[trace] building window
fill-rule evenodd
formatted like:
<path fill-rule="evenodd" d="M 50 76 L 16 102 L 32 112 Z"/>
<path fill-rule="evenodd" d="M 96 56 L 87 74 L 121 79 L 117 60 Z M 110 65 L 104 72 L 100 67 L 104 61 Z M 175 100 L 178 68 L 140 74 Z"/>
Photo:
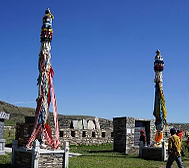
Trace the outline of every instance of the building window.
<path fill-rule="evenodd" d="M 111 137 L 114 137 L 113 132 L 111 132 Z"/>
<path fill-rule="evenodd" d="M 61 138 L 62 137 L 63 137 L 64 132 L 62 131 L 59 132 Z"/>
<path fill-rule="evenodd" d="M 102 137 L 105 137 L 105 132 L 102 132 Z"/>
<path fill-rule="evenodd" d="M 75 131 L 71 131 L 71 136 L 74 137 L 75 137 Z"/>
<path fill-rule="evenodd" d="M 83 131 L 82 133 L 82 137 L 86 137 L 86 131 Z"/>
<path fill-rule="evenodd" d="M 92 132 L 92 137 L 95 137 L 95 132 Z"/>

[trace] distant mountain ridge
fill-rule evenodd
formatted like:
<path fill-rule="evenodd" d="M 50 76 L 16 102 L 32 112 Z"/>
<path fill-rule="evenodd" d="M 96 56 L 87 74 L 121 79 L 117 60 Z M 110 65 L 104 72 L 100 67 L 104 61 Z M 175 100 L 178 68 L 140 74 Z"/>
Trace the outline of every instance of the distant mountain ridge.
<path fill-rule="evenodd" d="M 5 125 L 16 125 L 16 123 L 24 123 L 25 121 L 25 117 L 28 116 L 35 116 L 35 108 L 21 107 L 16 106 L 6 102 L 2 101 L 0 101 L 0 112 L 3 111 L 10 114 L 10 118 L 9 120 L 5 120 Z M 61 121 L 64 117 L 65 118 L 69 120 L 76 119 L 74 120 L 88 119 L 92 119 L 92 121 L 95 117 L 96 116 L 73 115 L 66 115 L 58 114 L 58 117 Z M 50 111 L 49 118 L 52 122 L 53 121 L 52 116 L 53 118 L 53 114 Z M 112 124 L 112 121 L 107 119 L 102 119 L 98 118 L 103 121 L 107 120 L 108 123 L 110 121 Z"/>
<path fill-rule="evenodd" d="M 35 109 L 33 108 L 22 107 L 18 107 L 9 103 L 3 102 L 5 101 L 0 101 L 0 111 L 3 111 L 10 114 L 10 119 L 5 121 L 5 123 L 7 123 L 9 125 L 8 123 L 21 123 L 25 121 L 25 116 L 35 116 Z"/>

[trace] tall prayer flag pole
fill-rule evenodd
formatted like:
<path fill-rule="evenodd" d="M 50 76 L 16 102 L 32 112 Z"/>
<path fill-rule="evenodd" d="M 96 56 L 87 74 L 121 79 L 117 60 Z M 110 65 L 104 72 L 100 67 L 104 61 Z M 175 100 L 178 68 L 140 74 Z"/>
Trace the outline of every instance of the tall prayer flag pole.
<path fill-rule="evenodd" d="M 155 86 L 155 96 L 154 109 L 153 114 L 155 117 L 155 124 L 157 132 L 156 133 L 155 137 L 155 141 L 160 142 L 163 137 L 163 131 L 164 127 L 167 123 L 166 118 L 167 114 L 166 109 L 165 100 L 162 87 L 163 80 L 163 76 L 162 74 L 164 67 L 164 63 L 163 58 L 159 50 L 158 51 L 157 49 L 154 63 L 155 79 L 154 78 Z"/>
<path fill-rule="evenodd" d="M 36 99 L 37 103 L 37 106 L 35 114 L 35 120 L 34 129 L 33 131 L 26 147 L 30 147 L 32 142 L 38 137 L 40 138 L 42 146 L 44 146 L 48 145 L 49 147 L 57 149 L 60 143 L 59 140 L 59 134 L 58 121 L 57 108 L 54 90 L 53 83 L 53 78 L 54 72 L 51 65 L 51 53 L 50 55 L 52 37 L 53 33 L 52 25 L 52 21 L 54 17 L 50 11 L 51 10 L 47 9 L 43 18 L 43 24 L 41 28 L 41 45 L 38 64 L 39 76 L 37 80 L 38 82 L 38 98 Z M 55 142 L 53 139 L 51 129 L 49 125 L 48 126 L 49 106 L 50 108 L 51 99 L 52 99 L 55 130 Z"/>

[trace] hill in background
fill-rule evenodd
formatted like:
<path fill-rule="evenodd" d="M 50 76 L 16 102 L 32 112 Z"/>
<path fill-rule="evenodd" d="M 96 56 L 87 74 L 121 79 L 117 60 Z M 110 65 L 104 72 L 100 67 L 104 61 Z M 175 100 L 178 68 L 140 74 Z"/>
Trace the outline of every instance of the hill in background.
<path fill-rule="evenodd" d="M 1 101 L 0 102 L 0 112 L 3 111 L 10 114 L 10 118 L 9 120 L 5 120 L 5 125 L 15 125 L 17 123 L 23 123 L 25 120 L 25 116 L 35 116 L 35 110 L 34 108 L 18 107 L 14 105 Z"/>
<path fill-rule="evenodd" d="M 25 121 L 25 117 L 28 116 L 35 116 L 35 110 L 34 108 L 20 107 L 7 103 L 3 101 L 0 101 L 0 112 L 3 111 L 10 114 L 10 118 L 9 120 L 5 120 L 5 125 L 16 125 L 16 123 L 24 123 Z M 75 115 L 64 115 L 58 114 L 58 118 L 61 120 L 65 120 L 80 119 L 93 119 L 96 117 L 92 116 Z M 50 111 L 49 116 L 49 117 L 53 122 L 53 115 Z M 107 120 L 108 121 L 110 120 L 105 119 L 101 121 Z"/>

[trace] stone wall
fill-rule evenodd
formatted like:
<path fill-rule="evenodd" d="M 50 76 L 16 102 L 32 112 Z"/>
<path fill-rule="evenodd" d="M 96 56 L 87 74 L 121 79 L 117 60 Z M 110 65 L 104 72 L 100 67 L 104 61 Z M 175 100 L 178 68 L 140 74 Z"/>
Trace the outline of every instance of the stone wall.
<path fill-rule="evenodd" d="M 93 130 L 87 129 L 83 130 L 67 129 L 60 129 L 60 142 L 63 143 L 65 141 L 69 141 L 71 145 L 72 144 L 82 145 L 97 144 L 101 144 L 112 143 L 113 141 L 112 132 L 114 131 L 110 130 L 99 130 L 97 129 Z"/>
<path fill-rule="evenodd" d="M 14 166 L 16 167 L 23 168 L 21 167 L 26 168 L 31 168 L 32 158 L 32 152 L 28 151 L 27 152 L 25 151 L 15 151 L 15 159 Z"/>
<path fill-rule="evenodd" d="M 114 128 L 113 126 L 114 140 L 114 151 L 118 152 L 122 152 L 125 153 L 126 147 L 126 117 L 122 117 L 124 118 L 114 118 L 113 120 Z"/>
<path fill-rule="evenodd" d="M 88 121 L 90 120 L 94 122 L 95 124 L 95 118 L 97 118 L 99 122 L 100 128 L 101 129 L 113 129 L 113 122 L 111 120 L 100 118 L 89 116 L 72 116 L 58 115 L 59 127 L 59 128 L 68 129 L 70 128 L 73 120 L 84 120 Z M 54 125 L 54 121 L 52 113 L 50 113 L 49 116 L 49 124 L 53 126 Z M 34 119 L 35 120 L 33 117 L 25 117 L 29 119 L 25 119 L 28 121 L 30 120 L 30 123 L 34 123 Z"/>
<path fill-rule="evenodd" d="M 183 135 L 185 138 L 188 132 L 189 134 L 189 124 L 187 123 L 169 123 L 169 129 L 173 127 L 175 127 L 175 128 L 183 131 Z"/>
<path fill-rule="evenodd" d="M 113 126 L 112 121 L 104 119 L 99 119 L 95 117 L 83 117 L 59 116 L 59 131 L 61 145 L 60 146 L 66 141 L 70 142 L 70 144 L 80 145 L 99 144 L 113 143 Z M 17 124 L 16 128 L 16 132 L 15 139 L 18 140 L 19 146 L 25 146 L 27 143 L 33 130 L 33 127 L 35 119 L 34 117 L 26 117 L 25 119 L 25 123 Z M 50 117 L 49 124 L 52 130 L 52 134 L 54 138 L 54 124 L 53 119 L 51 114 Z"/>
<path fill-rule="evenodd" d="M 136 153 L 137 155 L 139 148 L 139 138 L 140 130 L 144 128 L 147 140 L 146 146 L 147 145 L 153 144 L 151 143 L 154 142 L 154 138 L 156 131 L 155 124 L 155 120 L 137 119 L 138 118 L 126 117 L 116 117 L 118 118 L 113 118 L 114 134 L 114 151 L 119 152 L 121 152 L 127 154 L 131 154 Z M 179 124 L 169 123 L 168 126 L 168 130 L 165 130 L 164 132 L 164 136 L 163 137 L 166 142 L 170 135 L 170 128 L 174 127 L 177 129 L 183 130 L 185 136 L 189 131 L 189 124 Z M 135 141 L 137 141 L 138 140 L 137 144 Z"/>
<path fill-rule="evenodd" d="M 63 164 L 64 160 L 63 161 L 64 155 L 64 153 L 40 153 L 40 156 L 38 162 L 38 168 L 63 168 Z M 32 151 L 15 151 L 14 165 L 15 167 L 24 168 L 31 168 L 32 166 Z"/>
<path fill-rule="evenodd" d="M 41 153 L 39 159 L 38 164 L 38 168 L 61 168 L 63 167 L 63 163 L 64 153 Z"/>
<path fill-rule="evenodd" d="M 20 123 L 16 125 L 15 140 L 18 140 L 18 146 L 24 146 L 22 147 L 26 146 L 26 145 L 29 140 L 31 134 L 33 130 L 33 126 L 34 128 L 33 124 L 30 124 Z"/>
<path fill-rule="evenodd" d="M 126 117 L 126 150 L 125 152 L 126 154 L 131 153 L 131 148 L 134 144 L 134 138 L 135 124 L 135 119 L 130 117 Z M 133 148 L 132 151 L 133 153 Z"/>

